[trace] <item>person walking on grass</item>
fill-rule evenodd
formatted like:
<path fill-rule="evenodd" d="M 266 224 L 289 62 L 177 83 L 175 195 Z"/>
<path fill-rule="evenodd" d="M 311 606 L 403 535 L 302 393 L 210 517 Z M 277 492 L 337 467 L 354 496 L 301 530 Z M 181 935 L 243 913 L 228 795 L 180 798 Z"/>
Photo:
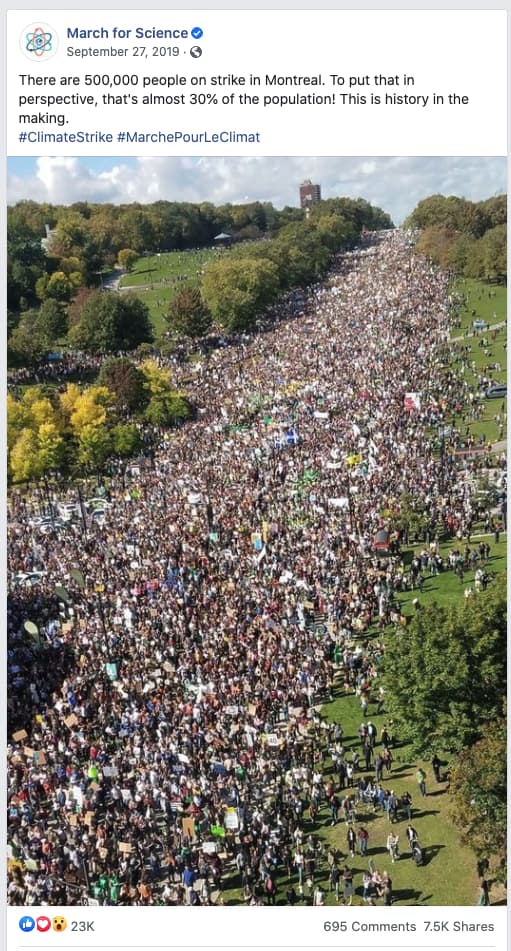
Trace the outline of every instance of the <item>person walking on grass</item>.
<path fill-rule="evenodd" d="M 341 877 L 341 873 L 337 865 L 334 865 L 330 872 L 330 891 L 335 893 L 336 900 L 339 901 L 339 890 Z"/>
<path fill-rule="evenodd" d="M 348 849 L 352 858 L 355 856 L 356 846 L 356 834 L 354 829 L 350 826 L 347 832 L 347 837 Z"/>
<path fill-rule="evenodd" d="M 426 792 L 426 774 L 422 768 L 419 768 L 416 773 L 416 779 L 419 789 L 420 793 L 422 797 L 426 797 L 427 793 Z"/>
<path fill-rule="evenodd" d="M 487 879 L 483 876 L 479 882 L 479 893 L 478 900 L 477 904 L 481 906 L 490 906 L 489 891 L 489 883 Z"/>
<path fill-rule="evenodd" d="M 353 884 L 353 871 L 346 866 L 343 872 L 343 895 L 345 903 L 351 906 L 352 904 L 354 891 Z"/>
<path fill-rule="evenodd" d="M 358 831 L 358 844 L 361 857 L 367 854 L 369 834 L 365 828 L 361 826 Z"/>
<path fill-rule="evenodd" d="M 387 849 L 391 858 L 393 864 L 399 857 L 399 836 L 392 832 L 390 832 L 387 838 Z"/>

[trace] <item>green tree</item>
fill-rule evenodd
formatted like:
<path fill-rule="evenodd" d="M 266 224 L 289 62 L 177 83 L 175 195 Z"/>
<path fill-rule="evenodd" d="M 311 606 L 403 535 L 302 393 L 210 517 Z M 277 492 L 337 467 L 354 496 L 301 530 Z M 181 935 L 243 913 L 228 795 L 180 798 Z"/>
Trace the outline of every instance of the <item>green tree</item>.
<path fill-rule="evenodd" d="M 191 411 L 189 404 L 184 395 L 176 391 L 165 396 L 156 397 L 152 397 L 147 406 L 144 413 L 145 419 L 152 424 L 158 426 L 171 426 L 182 420 L 190 417 Z"/>
<path fill-rule="evenodd" d="M 135 263 L 138 260 L 139 254 L 135 251 L 129 248 L 124 248 L 118 252 L 117 260 L 120 267 L 129 272 L 132 270 Z"/>
<path fill-rule="evenodd" d="M 65 337 L 68 328 L 66 308 L 56 300 L 48 299 L 41 304 L 38 315 L 38 322 L 40 330 L 48 346 L 51 347 L 59 339 Z"/>
<path fill-rule="evenodd" d="M 185 396 L 174 388 L 170 371 L 168 369 L 159 367 L 156 361 L 148 360 L 140 366 L 146 381 L 146 390 L 150 398 L 144 413 L 145 419 L 153 425 L 162 426 L 173 425 L 180 420 L 188 418 L 191 414 L 191 408 Z"/>
<path fill-rule="evenodd" d="M 31 235 L 27 229 L 19 226 L 14 227 L 10 221 L 8 231 L 7 288 L 8 303 L 10 307 L 17 308 L 21 297 L 26 297 L 32 304 L 36 296 L 35 289 L 37 280 L 46 272 L 46 257 L 42 248 L 40 238 Z"/>
<path fill-rule="evenodd" d="M 459 830 L 462 843 L 471 847 L 479 858 L 493 859 L 497 866 L 493 871 L 502 882 L 506 879 L 507 809 L 507 778 L 506 774 L 507 752 L 506 720 L 502 717 L 484 726 L 482 738 L 471 747 L 463 749 L 454 761 L 451 767 L 449 793 L 451 818 Z"/>
<path fill-rule="evenodd" d="M 478 739 L 484 722 L 500 713 L 506 686 L 506 597 L 505 580 L 499 579 L 467 604 L 454 604 L 447 608 L 434 604 L 418 612 L 406 629 L 387 635 L 383 680 L 386 691 L 388 713 L 393 717 L 400 736 L 411 742 L 414 752 L 425 755 L 439 749 L 451 752 L 458 752 Z"/>
<path fill-rule="evenodd" d="M 484 265 L 485 275 L 488 280 L 498 280 L 503 281 L 507 274 L 507 227 L 504 223 L 487 231 L 481 241 L 484 258 Z"/>
<path fill-rule="evenodd" d="M 8 363 L 11 365 L 31 367 L 39 363 L 48 349 L 48 341 L 41 327 L 37 310 L 32 310 L 25 313 L 11 334 L 8 340 Z"/>
<path fill-rule="evenodd" d="M 69 332 L 69 339 L 73 346 L 96 353 L 106 353 L 114 351 L 135 349 L 140 343 L 152 341 L 153 335 L 147 307 L 139 298 L 131 294 L 120 294 L 98 291 L 87 297 L 79 313 L 77 322 L 72 325 Z"/>
<path fill-rule="evenodd" d="M 98 470 L 102 469 L 107 459 L 112 452 L 113 446 L 111 434 L 105 426 L 88 424 L 83 426 L 80 431 L 78 441 L 78 460 L 81 465 L 92 470 Z"/>
<path fill-rule="evenodd" d="M 130 423 L 128 424 L 119 424 L 113 427 L 112 432 L 112 443 L 114 452 L 118 455 L 124 457 L 128 457 L 140 451 L 142 444 L 142 440 L 140 432 L 135 424 Z"/>
<path fill-rule="evenodd" d="M 206 269 L 201 286 L 202 297 L 215 322 L 228 332 L 234 332 L 247 329 L 254 323 L 256 317 L 276 298 L 279 288 L 278 269 L 272 262 L 245 257 L 237 259 L 231 257 L 211 263 Z"/>
<path fill-rule="evenodd" d="M 170 304 L 166 319 L 171 330 L 180 335 L 198 337 L 205 335 L 211 327 L 211 315 L 204 303 L 198 289 L 185 287 L 178 291 Z"/>
<path fill-rule="evenodd" d="M 57 270 L 51 275 L 46 285 L 44 295 L 45 299 L 50 298 L 61 302 L 69 301 L 72 291 L 81 284 L 81 277 L 80 273 L 68 275 L 61 270 Z"/>

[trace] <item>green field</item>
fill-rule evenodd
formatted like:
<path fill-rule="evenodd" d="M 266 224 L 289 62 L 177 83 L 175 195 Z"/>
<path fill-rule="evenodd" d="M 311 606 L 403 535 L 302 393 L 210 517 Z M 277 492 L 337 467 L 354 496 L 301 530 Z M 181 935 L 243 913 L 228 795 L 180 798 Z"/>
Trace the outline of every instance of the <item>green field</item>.
<path fill-rule="evenodd" d="M 483 319 L 490 325 L 506 319 L 507 305 L 507 288 L 500 285 L 493 285 L 477 280 L 465 278 L 459 278 L 452 284 L 451 291 L 465 296 L 468 300 L 467 306 L 460 311 L 459 317 L 460 327 L 453 330 L 453 336 L 457 336 L 472 330 L 472 320 Z M 475 316 L 471 314 L 473 310 L 477 311 Z"/>
<path fill-rule="evenodd" d="M 134 287 L 141 286 L 184 278 L 191 283 L 198 283 L 201 271 L 212 258 L 222 252 L 215 248 L 207 248 L 194 251 L 177 251 L 141 257 L 136 261 L 132 271 L 124 275 L 120 283 L 121 287 Z"/>
<path fill-rule="evenodd" d="M 506 321 L 507 313 L 507 288 L 500 286 L 489 285 L 480 281 L 460 279 L 453 284 L 451 291 L 467 296 L 467 304 L 461 311 L 452 332 L 452 338 L 464 337 L 456 341 L 456 345 L 471 348 L 467 356 L 470 364 L 474 364 L 475 373 L 470 366 L 465 374 L 465 379 L 470 383 L 477 382 L 477 373 L 495 363 L 500 364 L 501 370 L 487 370 L 498 383 L 507 383 L 507 325 L 492 330 L 493 326 Z M 478 438 L 485 434 L 487 442 L 493 443 L 507 437 L 507 423 L 505 419 L 502 435 L 495 417 L 501 410 L 501 400 L 484 400 L 482 417 L 476 421 L 458 420 L 457 428 L 464 431 L 467 425 L 472 433 Z M 482 319 L 490 325 L 487 331 L 473 331 L 472 321 Z M 489 342 L 486 349 L 478 345 L 483 338 Z"/>
<path fill-rule="evenodd" d="M 211 260 L 226 251 L 213 247 L 194 251 L 176 251 L 139 258 L 131 271 L 121 278 L 120 288 L 133 290 L 148 307 L 154 330 L 157 336 L 166 329 L 164 315 L 177 291 L 186 286 L 198 286 L 203 270 Z"/>

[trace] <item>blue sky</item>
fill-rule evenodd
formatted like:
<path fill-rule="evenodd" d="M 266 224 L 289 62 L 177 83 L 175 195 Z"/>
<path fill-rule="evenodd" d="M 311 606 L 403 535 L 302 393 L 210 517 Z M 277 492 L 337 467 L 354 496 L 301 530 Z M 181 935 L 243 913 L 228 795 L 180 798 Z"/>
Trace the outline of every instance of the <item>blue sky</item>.
<path fill-rule="evenodd" d="M 298 204 L 298 185 L 305 177 L 321 184 L 323 198 L 339 196 L 362 197 L 390 213 L 396 224 L 400 224 L 420 199 L 436 193 L 453 194 L 473 200 L 480 200 L 506 191 L 506 159 L 498 157 L 248 157 L 86 157 L 43 157 L 37 158 L 13 157 L 8 160 L 8 203 L 29 199 L 65 205 L 78 201 L 123 203 L 163 200 L 223 203 L 227 202 L 270 201 L 277 207 Z"/>

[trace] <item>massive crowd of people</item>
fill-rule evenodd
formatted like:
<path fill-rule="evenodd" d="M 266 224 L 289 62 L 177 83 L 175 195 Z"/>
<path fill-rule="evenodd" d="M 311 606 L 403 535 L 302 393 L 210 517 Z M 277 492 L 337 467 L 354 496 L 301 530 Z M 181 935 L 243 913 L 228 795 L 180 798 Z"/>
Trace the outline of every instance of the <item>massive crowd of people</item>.
<path fill-rule="evenodd" d="M 438 570 L 437 537 L 444 527 L 464 538 L 474 517 L 469 458 L 431 451 L 431 427 L 443 427 L 468 397 L 462 380 L 443 367 L 449 320 L 447 277 L 414 254 L 402 232 L 388 232 L 341 258 L 327 280 L 288 302 L 251 337 L 208 354 L 185 375 L 198 417 L 175 432 L 161 433 L 149 466 L 126 466 L 107 482 L 104 518 L 94 519 L 83 503 L 63 525 L 36 527 L 41 498 L 13 490 L 9 505 L 9 717 L 11 732 L 8 756 L 10 904 L 72 904 L 89 899 L 112 904 L 221 904 L 223 886 L 236 873 L 246 904 L 275 903 L 280 874 L 298 875 L 298 886 L 288 886 L 285 902 L 326 900 L 315 875 L 322 861 L 328 861 L 330 889 L 350 902 L 354 888 L 348 853 L 367 849 L 367 831 L 355 823 L 359 805 L 411 819 L 410 802 L 386 789 L 392 737 L 366 720 L 367 699 L 385 703 L 377 680 L 385 637 L 364 637 L 371 624 L 400 623 L 394 591 L 417 585 L 421 569 Z M 337 686 L 359 696 L 364 722 L 357 757 L 343 749 L 342 724 L 327 723 L 320 710 Z M 401 556 L 402 528 L 396 529 L 404 500 L 430 517 L 419 568 L 405 566 Z M 346 864 L 324 850 L 314 831 L 314 815 L 327 807 L 332 824 L 342 819 L 357 835 L 347 840 Z M 360 884 L 365 901 L 392 901 L 391 875 L 373 868 Z M 50 485 L 48 499 L 53 513 L 66 492 Z M 378 531 L 389 532 L 385 553 L 374 542 Z M 393 862 L 399 848 L 392 833 L 387 849 Z M 72 486 L 65 499 L 77 502 Z"/>

